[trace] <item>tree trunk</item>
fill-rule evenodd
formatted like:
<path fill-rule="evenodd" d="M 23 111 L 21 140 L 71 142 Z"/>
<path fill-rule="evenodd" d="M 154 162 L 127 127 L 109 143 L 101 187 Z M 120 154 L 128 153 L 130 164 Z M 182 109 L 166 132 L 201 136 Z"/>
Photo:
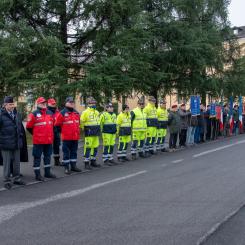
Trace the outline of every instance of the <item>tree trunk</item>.
<path fill-rule="evenodd" d="M 66 0 L 61 0 L 60 3 L 60 33 L 62 42 L 66 47 L 67 50 L 67 41 L 68 37 L 67 30 L 67 15 Z"/>

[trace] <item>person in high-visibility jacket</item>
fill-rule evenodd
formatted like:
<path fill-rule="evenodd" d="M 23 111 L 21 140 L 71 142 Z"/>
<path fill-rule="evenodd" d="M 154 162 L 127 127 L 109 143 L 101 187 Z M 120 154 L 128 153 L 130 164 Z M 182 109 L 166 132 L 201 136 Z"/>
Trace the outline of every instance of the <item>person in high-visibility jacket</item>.
<path fill-rule="evenodd" d="M 146 115 L 143 109 L 144 109 L 145 104 L 144 101 L 145 100 L 139 99 L 138 103 L 138 107 L 131 111 L 131 115 L 132 133 L 132 140 L 131 151 L 132 159 L 135 160 L 137 156 L 137 151 L 139 155 L 139 156 L 143 158 L 145 157 L 144 152 L 144 146 L 146 134 L 147 125 L 146 120 Z"/>
<path fill-rule="evenodd" d="M 146 113 L 147 128 L 146 133 L 146 137 L 145 150 L 146 156 L 149 156 L 149 154 L 154 154 L 154 150 L 157 133 L 158 119 L 157 114 L 157 110 L 155 104 L 156 103 L 156 99 L 152 96 L 149 97 L 149 102 L 145 108 L 144 109 L 145 115 Z"/>
<path fill-rule="evenodd" d="M 161 100 L 160 103 L 160 105 L 157 110 L 158 124 L 157 132 L 157 136 L 156 147 L 157 151 L 160 151 L 164 152 L 165 150 L 165 138 L 167 133 L 168 117 L 168 112 L 166 108 L 166 102 L 165 100 Z"/>
<path fill-rule="evenodd" d="M 122 108 L 122 112 L 118 115 L 117 120 L 117 133 L 119 137 L 119 142 L 117 155 L 118 157 L 118 161 L 122 162 L 129 161 L 129 160 L 127 157 L 127 152 L 128 146 L 131 141 L 131 116 L 129 112 L 129 106 L 127 105 L 123 105 Z"/>
<path fill-rule="evenodd" d="M 117 129 L 116 121 L 117 117 L 115 113 L 113 112 L 114 110 L 112 103 L 108 103 L 105 108 L 105 111 L 101 114 L 100 119 L 100 124 L 102 133 L 103 147 L 103 161 L 105 165 L 111 166 L 116 163 L 113 158 L 113 154 L 116 137 Z"/>
<path fill-rule="evenodd" d="M 88 107 L 82 114 L 80 118 L 80 126 L 84 132 L 85 139 L 84 146 L 84 157 L 85 169 L 89 170 L 93 167 L 97 168 L 102 166 L 101 165 L 96 163 L 96 158 L 98 150 L 99 145 L 100 127 L 99 112 L 96 108 L 96 104 L 97 104 L 96 100 L 91 97 L 87 99 L 87 103 Z"/>

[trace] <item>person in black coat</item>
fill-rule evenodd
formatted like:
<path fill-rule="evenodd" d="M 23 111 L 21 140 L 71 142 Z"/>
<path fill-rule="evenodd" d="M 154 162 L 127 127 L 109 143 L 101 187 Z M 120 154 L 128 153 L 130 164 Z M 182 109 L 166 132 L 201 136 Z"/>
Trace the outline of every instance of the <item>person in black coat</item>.
<path fill-rule="evenodd" d="M 212 132 L 211 128 L 211 124 L 210 111 L 210 105 L 207 105 L 207 109 L 205 113 L 204 112 L 204 117 L 206 121 L 205 123 L 206 125 L 206 140 L 210 140 L 211 138 L 211 130 Z"/>
<path fill-rule="evenodd" d="M 202 103 L 200 106 L 200 116 L 199 120 L 200 132 L 200 141 L 201 143 L 205 142 L 206 126 L 205 115 L 205 111 L 206 109 L 204 105 Z"/>
<path fill-rule="evenodd" d="M 26 133 L 25 129 L 22 123 L 21 126 L 21 134 L 23 135 L 22 139 L 23 143 L 23 147 L 20 150 L 20 162 L 28 162 L 29 160 L 27 144 Z M 3 160 L 1 152 L 1 148 L 0 151 L 0 166 L 4 165 L 3 164 Z M 11 164 L 11 173 L 13 176 L 13 164 Z M 14 113 L 17 113 L 17 111 L 15 107 Z M 22 176 L 22 174 L 19 175 Z"/>
<path fill-rule="evenodd" d="M 5 188 L 10 189 L 12 186 L 10 175 L 11 177 L 11 165 L 13 166 L 12 173 L 14 179 L 12 183 L 19 185 L 24 185 L 25 183 L 21 180 L 20 175 L 20 151 L 23 147 L 23 143 L 24 135 L 22 122 L 20 114 L 15 110 L 15 106 L 14 104 L 13 97 L 7 95 L 4 99 L 4 105 L 0 112 L 0 145 L 1 153 L 3 161 L 3 166 L 4 184 Z"/>

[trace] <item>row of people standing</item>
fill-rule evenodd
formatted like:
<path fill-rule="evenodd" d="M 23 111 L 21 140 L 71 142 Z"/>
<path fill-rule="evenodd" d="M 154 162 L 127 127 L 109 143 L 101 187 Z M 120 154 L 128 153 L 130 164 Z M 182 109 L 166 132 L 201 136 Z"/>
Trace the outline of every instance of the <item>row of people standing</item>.
<path fill-rule="evenodd" d="M 84 134 L 84 159 L 85 169 L 97 168 L 101 166 L 96 160 L 100 143 L 100 136 L 102 133 L 103 151 L 103 161 L 105 165 L 113 165 L 118 163 L 114 159 L 114 150 L 117 137 L 118 141 L 117 157 L 119 162 L 130 161 L 127 156 L 129 145 L 132 141 L 131 150 L 132 159 L 137 159 L 137 154 L 141 157 L 147 157 L 155 153 L 155 146 L 158 151 L 164 151 L 164 143 L 167 132 L 168 118 L 168 114 L 165 101 L 161 101 L 158 110 L 155 105 L 156 101 L 155 97 L 150 97 L 146 108 L 143 100 L 138 100 L 138 107 L 130 112 L 128 105 L 123 105 L 123 110 L 117 117 L 113 110 L 113 105 L 109 102 L 105 107 L 105 111 L 101 114 L 96 108 L 96 100 L 90 97 L 87 101 L 88 108 L 80 115 L 75 109 L 75 104 L 72 97 L 68 97 L 65 102 L 65 108 L 58 112 L 56 108 L 54 99 L 48 100 L 48 109 L 46 105 L 47 102 L 45 98 L 41 97 L 36 100 L 37 109 L 29 115 L 26 127 L 29 132 L 33 135 L 33 153 L 34 161 L 33 166 L 35 174 L 36 180 L 43 181 L 44 179 L 41 174 L 40 167 L 42 153 L 44 157 L 44 177 L 49 178 L 57 177 L 51 172 L 50 164 L 52 149 L 52 145 L 54 154 L 55 164 L 59 166 L 59 134 L 61 135 L 63 156 L 62 164 L 65 169 L 65 174 L 82 171 L 77 166 L 77 159 L 78 141 L 80 138 L 80 127 Z"/>
<path fill-rule="evenodd" d="M 186 110 L 186 104 L 182 103 L 178 109 L 178 105 L 173 105 L 171 108 L 168 119 L 168 125 L 170 137 L 169 138 L 169 147 L 170 151 L 175 151 L 177 147 L 177 142 L 179 138 L 179 147 L 183 148 L 187 146 L 188 145 L 193 145 L 196 143 L 204 142 L 205 128 L 204 110 L 204 106 L 200 104 L 201 111 L 200 115 L 192 115 L 191 112 Z"/>
<path fill-rule="evenodd" d="M 57 178 L 51 171 L 51 157 L 53 153 L 55 165 L 64 165 L 65 173 L 68 174 L 82 171 L 77 166 L 77 160 L 78 142 L 80 138 L 80 128 L 84 135 L 84 163 L 86 169 L 97 168 L 101 166 L 97 161 L 98 150 L 100 143 L 100 135 L 102 135 L 103 151 L 103 163 L 110 166 L 118 163 L 114 159 L 114 149 L 118 137 L 118 142 L 117 157 L 119 162 L 129 161 L 128 152 L 129 145 L 131 144 L 131 159 L 135 160 L 138 156 L 143 158 L 148 157 L 158 151 L 165 151 L 165 140 L 168 128 L 169 134 L 169 147 L 170 151 L 174 151 L 177 147 L 177 143 L 178 137 L 180 147 L 202 142 L 206 139 L 210 139 L 218 135 L 219 125 L 219 121 L 214 118 L 210 117 L 209 108 L 201 104 L 201 113 L 197 116 L 193 116 L 190 112 L 186 110 L 186 105 L 182 104 L 179 109 L 177 105 L 172 106 L 170 112 L 166 108 L 166 101 L 162 100 L 156 109 L 156 99 L 150 95 L 149 102 L 146 106 L 144 100 L 139 99 L 137 108 L 130 111 L 128 105 L 123 105 L 122 112 L 117 116 L 113 111 L 113 105 L 109 103 L 105 105 L 105 111 L 101 113 L 97 110 L 95 98 L 88 98 L 87 102 L 88 108 L 80 115 L 75 109 L 75 103 L 73 97 L 68 97 L 65 101 L 65 107 L 60 112 L 57 108 L 57 105 L 54 99 L 47 100 L 41 97 L 36 100 L 37 108 L 28 117 L 26 128 L 33 136 L 33 167 L 36 180 L 43 181 L 40 168 L 42 154 L 44 162 L 44 178 Z M 24 184 L 20 177 L 18 152 L 22 148 L 25 137 L 22 122 L 17 112 L 12 113 L 14 107 L 13 98 L 8 96 L 5 99 L 4 107 L 1 112 L 0 123 L 0 146 L 4 160 L 4 179 L 7 186 L 11 186 L 10 181 L 10 175 L 14 176 L 14 184 Z M 62 140 L 62 145 L 63 159 L 61 164 L 60 160 L 60 145 Z M 8 132 L 8 140 L 6 137 L 6 132 Z M 11 143 L 6 145 L 6 140 Z M 14 169 L 10 169 L 14 164 Z M 11 152 L 5 153 L 6 150 Z"/>
<path fill-rule="evenodd" d="M 105 111 L 100 114 L 96 108 L 96 102 L 93 98 L 89 98 L 87 101 L 88 108 L 82 113 L 80 120 L 80 124 L 85 136 L 84 145 L 84 156 L 85 168 L 89 169 L 92 167 L 100 167 L 96 160 L 99 144 L 99 137 L 102 133 L 103 151 L 103 162 L 107 165 L 112 165 L 116 163 L 113 157 L 117 137 L 118 139 L 118 146 L 117 155 L 118 161 L 122 162 L 130 160 L 127 156 L 129 144 L 132 142 L 131 147 L 131 151 L 132 159 L 137 159 L 137 154 L 141 157 L 147 157 L 154 153 L 155 144 L 157 150 L 164 150 L 164 143 L 167 129 L 168 113 L 166 109 L 166 102 L 162 100 L 158 109 L 155 107 L 156 99 L 150 96 L 148 105 L 145 108 L 145 103 L 143 100 L 139 100 L 136 108 L 130 112 L 128 105 L 123 105 L 122 111 L 117 117 L 113 110 L 113 105 L 109 102 L 105 107 Z"/>
<path fill-rule="evenodd" d="M 169 122 L 170 140 L 169 145 L 170 149 L 175 149 L 179 133 L 179 146 L 184 147 L 187 145 L 192 145 L 202 143 L 208 140 L 214 140 L 218 138 L 218 136 L 229 136 L 233 134 L 238 134 L 242 125 L 239 120 L 238 105 L 234 105 L 234 107 L 231 111 L 226 103 L 222 111 L 222 120 L 215 115 L 211 115 L 210 110 L 210 104 L 206 108 L 204 104 L 200 104 L 200 115 L 192 115 L 191 112 L 186 110 L 186 105 L 182 103 L 178 110 L 177 105 L 173 105 L 170 113 Z M 174 127 L 170 125 L 174 125 Z"/>

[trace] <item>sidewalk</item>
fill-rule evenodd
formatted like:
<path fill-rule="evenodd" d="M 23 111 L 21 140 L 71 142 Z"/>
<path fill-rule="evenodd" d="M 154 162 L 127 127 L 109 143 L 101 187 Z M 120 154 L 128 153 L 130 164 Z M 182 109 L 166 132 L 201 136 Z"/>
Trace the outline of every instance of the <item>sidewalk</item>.
<path fill-rule="evenodd" d="M 21 163 L 21 174 L 23 174 L 23 180 L 29 185 L 35 184 L 40 182 L 36 181 L 34 177 L 34 174 L 32 164 L 33 159 L 32 154 L 32 146 L 28 146 L 29 156 L 29 162 L 27 163 Z M 82 174 L 90 171 L 84 169 L 83 156 L 83 144 L 82 140 L 79 144 L 78 154 L 78 158 L 77 167 L 83 169 L 82 173 L 74 173 L 70 175 L 78 174 Z M 54 166 L 54 162 L 52 157 L 51 159 L 51 166 L 52 164 L 51 170 L 57 177 L 58 178 L 68 177 L 68 176 L 64 174 L 64 168 L 61 166 Z M 1 171 L 0 180 L 0 191 L 6 190 L 2 187 L 3 185 L 3 175 L 2 177 L 3 168 L 4 167 L 0 166 L 0 173 Z M 102 164 L 103 163 L 102 159 L 102 155 L 103 147 L 101 146 L 99 147 L 98 158 L 98 163 Z M 117 151 L 117 144 L 114 149 L 114 159 L 117 159 L 116 153 Z M 166 146 L 168 146 L 168 135 L 165 142 Z M 206 144 L 216 142 L 216 140 L 214 141 L 208 141 L 207 143 L 203 143 Z M 42 162 L 41 172 L 43 175 L 43 164 Z M 45 179 L 45 181 L 52 181 L 54 180 Z M 221 141 L 224 139 L 223 137 L 218 140 Z M 106 168 L 109 166 L 102 166 L 102 168 Z M 127 152 L 130 153 L 130 147 Z M 98 169 L 94 169 L 91 171 L 95 171 Z M 13 188 L 17 188 L 17 186 L 13 186 Z M 62 160 L 62 155 L 61 156 L 60 160 Z"/>
<path fill-rule="evenodd" d="M 21 173 L 23 176 L 23 180 L 29 185 L 35 184 L 41 182 L 36 181 L 34 177 L 34 175 L 32 163 L 33 159 L 32 154 L 32 145 L 28 147 L 29 158 L 29 162 L 27 163 L 21 163 Z M 52 173 L 53 173 L 59 178 L 67 177 L 68 176 L 64 174 L 64 167 L 60 166 L 54 166 L 54 161 L 52 156 L 51 161 L 51 165 L 52 165 L 51 169 Z M 83 173 L 87 172 L 89 171 L 84 169 L 83 156 L 83 151 L 82 144 L 79 145 L 78 154 L 78 159 L 77 166 L 83 170 L 82 174 Z M 3 166 L 0 166 L 0 170 L 1 174 L 0 179 L 0 191 L 6 190 L 3 188 L 3 175 L 2 177 L 3 170 Z M 101 155 L 102 151 L 102 148 L 100 148 L 99 153 L 98 160 L 101 164 L 102 163 L 102 159 Z M 41 166 L 41 172 L 43 176 L 43 160 Z M 77 174 L 81 174 L 82 173 L 72 173 L 71 175 Z M 62 160 L 62 150 L 61 152 L 61 156 L 60 160 Z M 47 181 L 51 181 L 53 180 L 47 179 L 44 180 Z M 102 166 L 105 167 L 107 166 Z M 15 187 L 17 186 L 12 186 Z"/>

